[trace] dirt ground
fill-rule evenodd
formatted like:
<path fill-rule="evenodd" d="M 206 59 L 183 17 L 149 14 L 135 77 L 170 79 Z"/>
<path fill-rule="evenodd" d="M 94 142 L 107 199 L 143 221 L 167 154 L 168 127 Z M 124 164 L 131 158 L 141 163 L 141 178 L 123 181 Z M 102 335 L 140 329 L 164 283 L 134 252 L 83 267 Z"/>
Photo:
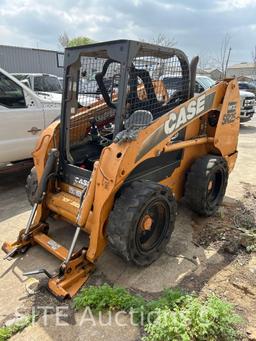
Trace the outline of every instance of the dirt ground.
<path fill-rule="evenodd" d="M 256 119 L 241 126 L 239 141 L 239 157 L 235 168 L 230 177 L 225 199 L 223 205 L 215 216 L 210 218 L 200 218 L 189 210 L 184 203 L 180 203 L 175 230 L 166 251 L 161 258 L 149 267 L 142 269 L 127 265 L 107 249 L 103 256 L 99 259 L 96 272 L 92 276 L 89 282 L 97 285 L 106 282 L 115 283 L 146 295 L 157 293 L 168 287 L 180 287 L 189 291 L 194 291 L 203 296 L 214 293 L 232 303 L 239 314 L 243 316 L 245 322 L 241 330 L 245 340 L 256 340 L 256 252 L 249 253 L 254 231 L 256 218 Z M 48 325 L 44 325 L 41 318 L 34 324 L 12 338 L 14 340 L 36 340 L 42 337 L 47 340 L 70 340 L 74 338 L 81 340 L 134 340 L 140 340 L 140 330 L 128 324 L 124 327 L 114 325 L 104 328 L 97 323 L 94 327 L 86 325 L 82 328 L 78 325 L 79 316 L 71 307 L 71 302 L 60 303 L 48 293 L 44 287 L 45 279 L 40 277 L 40 289 L 35 295 L 28 290 L 30 280 L 23 276 L 23 272 L 45 267 L 50 273 L 58 266 L 59 262 L 36 245 L 20 258 L 9 261 L 2 261 L 3 252 L 0 253 L 0 324 L 9 323 L 17 313 L 30 314 L 32 307 L 43 305 L 54 307 L 64 304 L 69 309 L 65 327 L 57 327 L 54 322 L 54 309 L 51 313 Z M 0 242 L 14 240 L 19 230 L 25 226 L 29 213 L 30 207 L 26 199 L 24 184 L 28 169 L 0 176 Z M 54 223 L 54 228 L 51 235 L 59 242 L 68 247 L 75 229 L 65 223 Z M 82 239 L 81 244 L 87 240 Z"/>

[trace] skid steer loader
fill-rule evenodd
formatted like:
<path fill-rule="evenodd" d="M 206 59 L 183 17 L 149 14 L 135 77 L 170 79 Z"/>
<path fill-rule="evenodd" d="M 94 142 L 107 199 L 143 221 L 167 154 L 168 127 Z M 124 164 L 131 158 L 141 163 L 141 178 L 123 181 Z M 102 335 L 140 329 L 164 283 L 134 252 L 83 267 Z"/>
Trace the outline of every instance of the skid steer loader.
<path fill-rule="evenodd" d="M 176 214 L 176 201 L 184 197 L 194 211 L 201 215 L 210 216 L 215 212 L 224 197 L 229 173 L 233 169 L 237 156 L 240 105 L 238 85 L 235 79 L 227 79 L 197 96 L 193 96 L 198 57 L 190 62 L 181 50 L 128 40 L 119 40 L 69 48 L 65 52 L 65 75 L 61 117 L 60 121 L 53 122 L 42 134 L 33 155 L 35 168 L 28 179 L 28 191 L 33 207 L 26 227 L 20 232 L 16 241 L 12 243 L 4 242 L 3 247 L 7 258 L 26 251 L 30 246 L 38 244 L 62 261 L 57 273 L 51 274 L 45 269 L 32 271 L 26 275 L 44 272 L 49 277 L 48 286 L 51 292 L 59 298 L 72 297 L 86 281 L 107 244 L 117 254 L 138 266 L 147 266 L 160 257 L 170 239 L 174 226 Z M 74 237 L 68 250 L 49 236 L 55 225 L 52 216 L 58 220 L 68 221 L 75 226 Z M 76 243 L 82 230 L 89 235 L 89 244 L 77 250 Z"/>

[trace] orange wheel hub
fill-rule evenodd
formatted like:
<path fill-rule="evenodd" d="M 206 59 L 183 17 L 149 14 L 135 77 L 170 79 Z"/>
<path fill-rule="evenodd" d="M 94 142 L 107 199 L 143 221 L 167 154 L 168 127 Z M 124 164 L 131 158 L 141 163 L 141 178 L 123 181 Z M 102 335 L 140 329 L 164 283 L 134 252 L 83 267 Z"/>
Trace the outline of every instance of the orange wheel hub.
<path fill-rule="evenodd" d="M 213 186 L 213 181 L 211 181 L 213 180 L 209 181 L 208 186 L 208 191 L 212 191 L 211 190 Z"/>
<path fill-rule="evenodd" d="M 149 216 L 151 215 L 145 215 L 142 220 L 141 225 L 142 229 L 146 231 L 152 230 L 151 229 L 153 223 L 153 219 Z"/>

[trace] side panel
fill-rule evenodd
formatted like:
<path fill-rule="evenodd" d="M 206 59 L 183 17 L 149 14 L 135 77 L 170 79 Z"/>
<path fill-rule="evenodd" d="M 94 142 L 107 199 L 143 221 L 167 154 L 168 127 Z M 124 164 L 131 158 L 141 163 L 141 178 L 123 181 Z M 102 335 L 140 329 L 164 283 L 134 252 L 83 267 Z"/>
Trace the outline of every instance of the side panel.
<path fill-rule="evenodd" d="M 237 148 L 238 138 L 240 126 L 240 98 L 238 85 L 236 80 L 233 80 L 228 83 L 228 85 L 223 102 L 222 108 L 220 113 L 219 122 L 216 128 L 216 134 L 215 132 L 214 143 L 215 147 L 221 151 L 222 155 L 227 156 L 232 154 L 236 152 Z"/>
<path fill-rule="evenodd" d="M 151 158 L 147 159 L 141 163 L 136 167 L 133 170 L 129 175 L 125 182 L 126 183 L 136 180 L 140 180 L 140 179 L 153 181 L 158 182 L 162 181 L 166 178 L 171 176 L 175 169 L 180 166 L 181 159 L 183 154 L 181 150 L 178 151 L 162 153 L 158 156 Z"/>
<path fill-rule="evenodd" d="M 188 147 L 184 149 L 183 156 L 180 166 L 180 167 L 176 168 L 174 172 L 170 175 L 170 177 L 160 183 L 169 187 L 170 187 L 175 195 L 176 200 L 180 200 L 183 197 L 184 193 L 184 185 L 186 178 L 187 173 L 191 166 L 194 160 L 195 160 L 206 154 L 207 154 L 207 148 L 206 144 L 202 144 L 204 145 L 200 145 Z"/>

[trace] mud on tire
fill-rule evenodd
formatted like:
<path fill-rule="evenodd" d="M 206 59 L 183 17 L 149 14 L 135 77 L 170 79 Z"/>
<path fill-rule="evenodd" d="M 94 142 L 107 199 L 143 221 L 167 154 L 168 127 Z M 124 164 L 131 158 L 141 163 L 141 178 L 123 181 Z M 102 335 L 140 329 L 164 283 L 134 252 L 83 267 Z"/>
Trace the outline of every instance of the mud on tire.
<path fill-rule="evenodd" d="M 188 174 L 185 186 L 185 198 L 192 210 L 203 216 L 211 216 L 216 212 L 224 197 L 228 181 L 228 168 L 226 160 L 223 157 L 211 155 L 207 155 L 196 160 L 193 164 Z"/>
<path fill-rule="evenodd" d="M 31 171 L 27 178 L 25 188 L 27 196 L 27 198 L 31 205 L 33 206 L 35 202 L 36 190 L 37 192 L 38 184 L 37 175 L 35 167 L 34 166 L 31 170 Z"/>
<path fill-rule="evenodd" d="M 123 188 L 120 195 L 116 200 L 112 211 L 110 215 L 107 227 L 107 232 L 110 248 L 117 254 L 127 261 L 135 264 L 139 266 L 146 266 L 157 260 L 164 250 L 170 238 L 174 228 L 176 213 L 176 203 L 171 191 L 168 187 L 149 181 L 142 181 L 135 181 Z"/>

